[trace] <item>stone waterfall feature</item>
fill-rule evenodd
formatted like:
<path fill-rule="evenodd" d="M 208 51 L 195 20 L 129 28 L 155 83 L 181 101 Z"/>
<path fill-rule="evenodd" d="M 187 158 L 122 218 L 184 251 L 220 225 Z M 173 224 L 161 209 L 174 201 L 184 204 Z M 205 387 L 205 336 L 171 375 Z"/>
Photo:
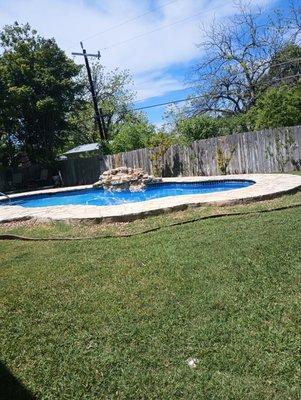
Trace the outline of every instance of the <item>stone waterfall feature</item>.
<path fill-rule="evenodd" d="M 156 178 L 143 172 L 142 168 L 118 167 L 120 168 L 111 169 L 104 172 L 99 176 L 99 181 L 93 184 L 93 187 L 99 187 L 111 191 L 119 191 L 126 190 L 135 191 L 144 190 L 145 186 L 149 184 L 161 182 L 163 180 L 160 178 Z"/>

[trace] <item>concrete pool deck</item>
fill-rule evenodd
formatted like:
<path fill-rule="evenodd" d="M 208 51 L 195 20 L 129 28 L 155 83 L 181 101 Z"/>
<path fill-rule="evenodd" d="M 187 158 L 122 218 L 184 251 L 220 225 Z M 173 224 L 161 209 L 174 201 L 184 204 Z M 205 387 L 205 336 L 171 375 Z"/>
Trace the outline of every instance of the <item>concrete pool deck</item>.
<path fill-rule="evenodd" d="M 168 178 L 164 178 L 162 182 L 171 182 L 175 183 L 215 181 L 226 180 L 251 180 L 256 183 L 249 187 L 220 192 L 211 193 L 165 197 L 139 202 L 108 206 L 75 205 L 53 206 L 45 207 L 27 208 L 20 206 L 0 206 L 0 223 L 29 218 L 34 218 L 43 220 L 72 221 L 90 220 L 96 222 L 109 221 L 128 221 L 174 210 L 182 210 L 190 206 L 215 205 L 228 205 L 268 199 L 282 195 L 286 193 L 291 193 L 301 189 L 301 176 L 286 174 L 243 174 L 239 175 L 203 176 Z M 91 188 L 91 185 L 53 189 L 41 190 L 16 194 L 10 196 L 11 199 L 36 194 L 51 194 L 61 192 Z M 0 195 L 0 201 L 6 198 Z"/>

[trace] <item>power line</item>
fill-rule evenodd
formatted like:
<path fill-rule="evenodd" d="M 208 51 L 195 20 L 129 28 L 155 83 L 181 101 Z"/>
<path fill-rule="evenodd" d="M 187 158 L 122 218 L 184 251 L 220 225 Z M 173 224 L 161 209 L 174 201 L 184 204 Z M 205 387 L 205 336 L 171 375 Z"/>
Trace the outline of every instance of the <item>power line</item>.
<path fill-rule="evenodd" d="M 100 32 L 94 34 L 84 39 L 85 41 L 108 32 L 112 30 L 116 29 L 127 24 L 137 20 L 157 10 L 165 7 L 171 4 L 178 2 L 180 0 L 173 0 L 169 2 L 145 12 L 145 13 L 138 15 L 137 16 L 130 19 L 124 21 L 118 24 L 112 26 Z"/>
<path fill-rule="evenodd" d="M 272 83 L 276 81 L 279 81 L 289 79 L 296 77 L 297 77 L 301 76 L 301 73 L 293 75 L 292 75 L 279 78 L 272 79 L 271 82 Z"/>
<path fill-rule="evenodd" d="M 170 27 L 190 20 L 200 15 L 205 15 L 217 9 L 225 8 L 226 4 L 225 5 L 220 7 L 220 6 L 212 8 L 213 9 L 206 11 L 208 12 L 202 12 L 202 11 L 185 18 L 176 21 L 166 25 L 164 25 L 150 31 L 145 32 L 122 41 L 114 43 L 112 45 L 99 49 L 105 51 L 129 42 L 140 38 Z M 279 65 L 281 64 L 280 62 Z"/>
<path fill-rule="evenodd" d="M 198 96 L 196 96 L 192 98 L 188 98 L 171 101 L 161 103 L 153 104 L 153 105 L 136 108 L 132 109 L 135 111 L 147 109 L 163 106 L 171 104 L 174 104 L 182 102 L 190 101 L 204 96 L 202 95 Z"/>
<path fill-rule="evenodd" d="M 290 59 L 289 60 L 282 62 L 269 65 L 269 68 L 273 67 L 278 66 L 289 63 L 296 61 L 301 61 L 301 57 L 296 58 Z"/>
<path fill-rule="evenodd" d="M 153 98 L 160 97 L 158 96 L 149 96 L 151 97 L 147 97 L 140 99 L 139 99 L 133 102 L 134 103 L 140 103 L 150 99 Z M 178 89 L 178 91 L 182 90 L 181 91 L 192 89 L 195 89 L 195 86 L 190 86 L 192 87 L 185 87 L 182 89 Z"/>
<path fill-rule="evenodd" d="M 298 58 L 293 58 L 283 62 L 272 64 L 271 63 L 268 67 L 269 69 L 273 67 L 279 66 L 292 63 L 296 61 L 301 61 L 301 57 L 296 57 Z M 289 78 L 297 76 L 300 76 L 298 75 L 292 75 L 294 76 L 289 76 L 276 79 L 271 80 L 273 81 L 280 80 Z M 133 103 L 139 103 L 148 100 L 148 98 L 145 98 L 137 100 Z M 195 88 L 194 86 L 190 86 L 183 89 L 184 90 L 194 89 Z M 180 101 L 182 101 L 181 99 Z"/>
<path fill-rule="evenodd" d="M 191 98 L 184 98 L 177 100 L 160 103 L 154 104 L 149 106 L 145 106 L 132 109 L 134 110 L 132 111 L 137 111 L 147 109 L 163 106 L 168 105 L 175 104 L 183 102 L 192 101 L 199 98 L 203 97 L 203 95 L 198 95 L 200 96 L 189 97 Z M 301 72 L 300 74 L 297 74 L 284 77 L 280 78 L 272 79 L 271 82 L 272 83 L 276 81 L 280 81 L 297 77 L 301 76 Z"/>
<path fill-rule="evenodd" d="M 137 35 L 125 40 L 118 42 L 106 47 L 100 49 L 105 51 L 118 46 L 126 43 L 153 33 L 170 27 L 194 18 L 200 15 L 205 15 L 211 13 L 216 10 L 218 9 L 219 10 L 224 8 L 228 5 L 226 4 L 222 5 L 224 6 L 217 6 L 207 11 L 203 12 L 203 11 L 192 15 L 182 19 L 166 25 L 164 25 L 153 30 Z"/>
<path fill-rule="evenodd" d="M 192 15 L 188 17 L 181 19 L 169 24 L 165 25 L 162 26 L 150 31 L 137 35 L 125 40 L 118 42 L 106 47 L 100 49 L 105 51 L 110 49 L 121 45 L 131 41 L 135 40 L 153 33 L 170 27 L 187 21 L 201 15 L 205 15 L 206 13 L 202 12 L 198 12 L 198 13 Z M 211 12 L 215 9 L 213 9 L 209 11 Z"/>
<path fill-rule="evenodd" d="M 155 7 L 141 14 L 137 15 L 134 17 L 123 21 L 118 24 L 112 26 L 102 31 L 98 32 L 83 39 L 82 40 L 82 41 L 86 41 L 91 39 L 95 37 L 111 31 L 133 22 L 139 19 L 158 10 L 177 2 L 181 0 L 173 0 L 159 6 Z M 68 50 L 72 47 L 69 47 L 69 48 L 65 50 Z"/>

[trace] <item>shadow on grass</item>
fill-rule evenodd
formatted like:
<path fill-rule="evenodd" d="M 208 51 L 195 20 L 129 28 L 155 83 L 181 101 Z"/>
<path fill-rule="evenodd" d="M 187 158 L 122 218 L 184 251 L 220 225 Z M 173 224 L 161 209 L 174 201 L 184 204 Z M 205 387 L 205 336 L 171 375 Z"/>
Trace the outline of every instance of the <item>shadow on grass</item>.
<path fill-rule="evenodd" d="M 0 400 L 38 400 L 35 396 L 27 390 L 19 380 L 13 376 L 7 367 L 0 361 Z"/>

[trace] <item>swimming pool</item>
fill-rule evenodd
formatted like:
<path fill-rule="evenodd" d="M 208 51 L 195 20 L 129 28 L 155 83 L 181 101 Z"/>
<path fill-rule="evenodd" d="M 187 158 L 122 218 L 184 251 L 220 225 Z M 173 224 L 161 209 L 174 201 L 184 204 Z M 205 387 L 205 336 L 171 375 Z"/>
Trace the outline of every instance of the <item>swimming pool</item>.
<path fill-rule="evenodd" d="M 249 180 L 221 180 L 219 181 L 189 182 L 177 183 L 161 183 L 149 185 L 143 191 L 133 192 L 128 191 L 116 192 L 112 192 L 97 188 L 90 188 L 53 193 L 29 195 L 12 198 L 10 204 L 28 208 L 41 207 L 71 205 L 83 205 L 100 206 L 117 205 L 136 202 L 141 202 L 154 199 L 173 196 L 193 195 L 227 191 L 236 189 L 247 188 L 256 182 Z M 2 200 L 0 204 L 5 205 L 9 204 L 7 200 Z"/>

